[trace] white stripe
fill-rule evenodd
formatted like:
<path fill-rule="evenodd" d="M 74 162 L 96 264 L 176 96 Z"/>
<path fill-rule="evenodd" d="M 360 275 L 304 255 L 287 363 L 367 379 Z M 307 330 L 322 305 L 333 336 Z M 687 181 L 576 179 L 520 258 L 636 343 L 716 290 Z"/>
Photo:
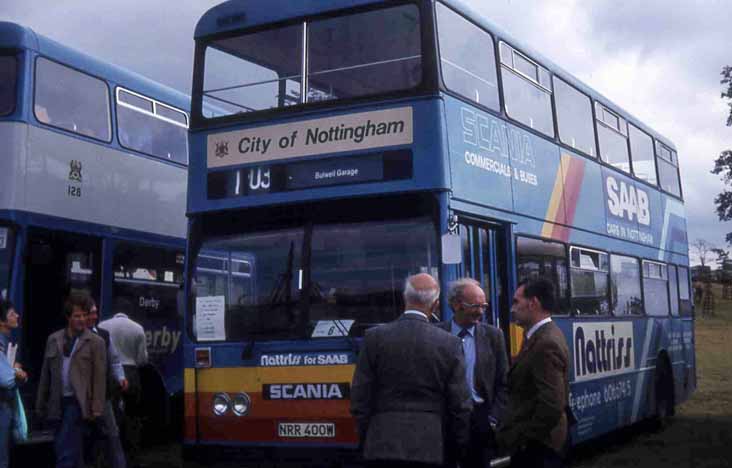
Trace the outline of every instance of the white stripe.
<path fill-rule="evenodd" d="M 645 372 L 640 372 L 637 377 L 636 381 L 635 394 L 631 419 L 631 422 L 637 422 L 641 397 L 646 374 Z M 653 329 L 653 319 L 648 319 L 645 339 L 641 360 L 637 365 L 645 367 L 648 357 L 652 331 Z"/>

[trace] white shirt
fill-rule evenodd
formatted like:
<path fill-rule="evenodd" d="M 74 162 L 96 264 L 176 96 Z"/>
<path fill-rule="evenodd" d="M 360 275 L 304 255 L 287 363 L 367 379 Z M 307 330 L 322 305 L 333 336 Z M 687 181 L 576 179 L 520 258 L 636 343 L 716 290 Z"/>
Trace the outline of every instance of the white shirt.
<path fill-rule="evenodd" d="M 148 357 L 147 352 L 145 331 L 142 326 L 131 320 L 126 314 L 118 313 L 112 318 L 99 323 L 99 327 L 107 330 L 110 334 L 110 338 L 118 352 L 120 361 L 123 366 L 141 366 L 147 363 Z"/>
<path fill-rule="evenodd" d="M 418 315 L 423 317 L 429 321 L 429 319 L 427 316 L 427 315 L 420 311 L 414 310 L 407 310 L 403 313 L 406 315 L 409 314 Z"/>
<path fill-rule="evenodd" d="M 527 337 L 526 335 L 527 340 L 530 339 L 533 334 L 543 325 L 552 321 L 551 317 L 548 317 L 538 322 L 531 327 L 527 333 Z"/>

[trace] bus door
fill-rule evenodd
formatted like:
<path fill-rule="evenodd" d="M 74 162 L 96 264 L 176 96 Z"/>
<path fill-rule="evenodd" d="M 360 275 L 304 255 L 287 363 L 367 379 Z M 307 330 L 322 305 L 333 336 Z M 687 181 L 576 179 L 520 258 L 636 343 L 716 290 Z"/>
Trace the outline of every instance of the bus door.
<path fill-rule="evenodd" d="M 84 290 L 90 293 L 95 299 L 99 300 L 101 277 L 101 240 L 88 236 L 41 229 L 30 229 L 26 253 L 25 286 L 25 306 L 22 312 L 22 339 L 19 349 L 20 360 L 29 373 L 30 379 L 29 384 L 23 387 L 26 405 L 35 401 L 35 394 L 41 371 L 47 337 L 52 333 L 67 326 L 63 311 L 64 301 L 71 290 Z"/>
<path fill-rule="evenodd" d="M 459 231 L 463 253 L 463 262 L 460 268 L 460 277 L 470 277 L 480 282 L 490 306 L 490 310 L 486 314 L 485 320 L 489 323 L 502 329 L 508 341 L 511 293 L 509 286 L 510 271 L 508 259 L 508 252 L 509 226 L 503 224 L 487 222 L 476 222 L 464 219 L 460 221 Z"/>

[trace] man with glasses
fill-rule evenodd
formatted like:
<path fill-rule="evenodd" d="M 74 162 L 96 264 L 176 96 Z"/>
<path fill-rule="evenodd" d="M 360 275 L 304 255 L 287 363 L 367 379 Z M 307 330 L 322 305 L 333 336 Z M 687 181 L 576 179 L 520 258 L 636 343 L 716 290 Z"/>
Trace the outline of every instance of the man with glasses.
<path fill-rule="evenodd" d="M 452 320 L 441 322 L 438 326 L 461 339 L 466 365 L 465 376 L 473 401 L 473 410 L 471 416 L 471 432 L 469 448 L 465 459 L 461 461 L 461 467 L 472 468 L 486 468 L 490 466 L 490 461 L 496 453 L 494 431 L 508 400 L 507 389 L 507 378 L 508 360 L 503 334 L 499 329 L 482 321 L 483 315 L 489 308 L 484 292 L 477 281 L 469 278 L 464 278 L 451 283 L 448 292 L 448 302 L 453 312 Z"/>

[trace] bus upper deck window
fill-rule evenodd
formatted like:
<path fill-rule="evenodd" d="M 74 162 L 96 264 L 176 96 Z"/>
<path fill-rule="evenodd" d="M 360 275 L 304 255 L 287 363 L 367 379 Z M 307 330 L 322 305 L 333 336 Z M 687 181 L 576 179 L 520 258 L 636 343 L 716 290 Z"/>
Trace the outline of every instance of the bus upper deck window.
<path fill-rule="evenodd" d="M 16 93 L 18 68 L 17 59 L 12 56 L 0 56 L 0 116 L 11 114 L 15 110 L 16 102 Z"/>
<path fill-rule="evenodd" d="M 499 99 L 494 44 L 491 35 L 439 2 L 437 6 L 440 53 L 442 77 L 447 88 L 471 100 L 494 110 L 499 110 Z M 479 60 L 476 56 L 476 49 L 480 51 Z"/>

